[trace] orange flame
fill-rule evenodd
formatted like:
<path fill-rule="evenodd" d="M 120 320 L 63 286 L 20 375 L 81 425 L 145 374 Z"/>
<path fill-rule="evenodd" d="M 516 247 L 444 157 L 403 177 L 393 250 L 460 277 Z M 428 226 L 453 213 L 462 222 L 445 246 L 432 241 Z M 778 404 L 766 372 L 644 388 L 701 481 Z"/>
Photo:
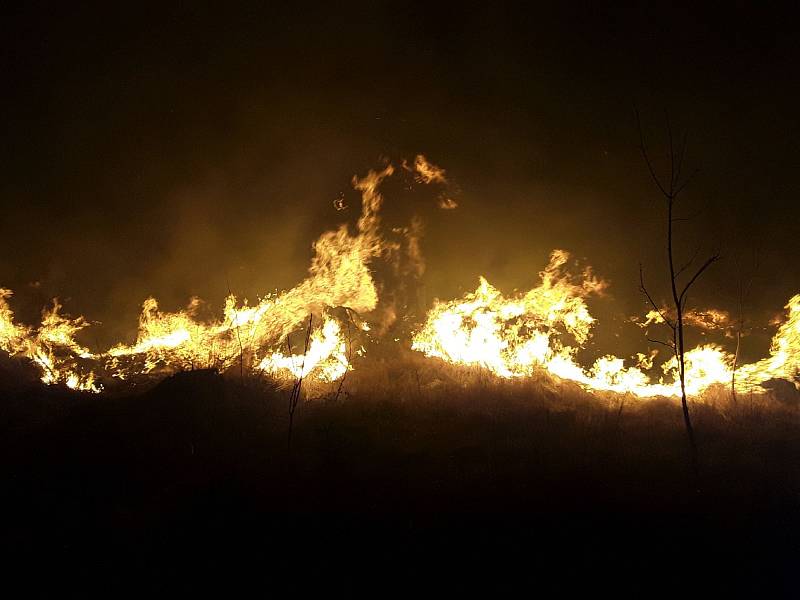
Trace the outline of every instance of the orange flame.
<path fill-rule="evenodd" d="M 289 334 L 313 314 L 324 315 L 328 308 L 342 307 L 358 313 L 367 313 L 377 308 L 378 294 L 369 263 L 394 248 L 381 237 L 379 212 L 384 199 L 378 190 L 382 181 L 394 173 L 394 167 L 390 164 L 378 171 L 371 171 L 363 178 L 353 177 L 353 187 L 361 193 L 362 209 L 353 234 L 346 224 L 322 234 L 313 246 L 315 253 L 306 279 L 290 290 L 262 298 L 253 307 L 231 295 L 226 300 L 222 318 L 208 323 L 197 318 L 199 299 L 193 299 L 184 311 L 162 312 L 153 297 L 143 303 L 136 341 L 132 344 L 118 344 L 105 352 L 93 354 L 74 341 L 74 335 L 89 324 L 82 318 L 71 320 L 60 315 L 58 303 L 44 313 L 41 326 L 35 330 L 16 324 L 8 302 L 11 292 L 0 288 L 0 348 L 9 354 L 26 356 L 41 369 L 43 383 L 62 383 L 81 390 L 99 391 L 93 372 L 84 373 L 77 363 L 78 359 L 94 360 L 107 373 L 120 379 L 151 373 L 167 373 L 187 369 L 212 367 L 224 370 L 237 363 L 248 369 L 275 375 L 309 376 L 329 382 L 340 377 L 350 368 L 339 323 L 327 315 L 311 334 L 308 353 L 301 362 L 294 356 L 285 356 L 278 350 Z M 420 155 L 409 170 L 415 173 L 418 183 L 444 182 L 444 172 Z M 413 222 L 407 238 L 416 241 Z M 408 252 L 419 252 L 413 246 Z"/>
<path fill-rule="evenodd" d="M 72 319 L 62 315 L 57 301 L 44 312 L 37 328 L 16 324 L 8 301 L 13 293 L 0 287 L 0 351 L 29 359 L 40 369 L 42 382 L 95 392 L 102 390 L 95 371 L 121 379 L 142 375 L 211 367 L 224 370 L 234 366 L 278 378 L 307 378 L 332 383 L 353 368 L 349 343 L 331 309 L 344 308 L 354 314 L 373 312 L 378 305 L 378 292 L 370 266 L 377 257 L 393 260 L 401 254 L 399 244 L 387 241 L 380 233 L 381 183 L 395 172 L 391 164 L 352 182 L 361 195 L 361 213 L 354 233 L 346 224 L 322 234 L 313 246 L 314 254 L 307 277 L 291 290 L 262 297 L 254 306 L 229 295 L 220 318 L 209 322 L 198 318 L 199 299 L 192 299 L 185 311 L 163 312 L 153 297 L 144 301 L 135 343 L 116 345 L 106 352 L 94 353 L 76 342 L 75 335 L 89 324 L 83 317 Z M 655 353 L 639 353 L 633 365 L 611 354 L 600 358 L 590 367 L 580 366 L 576 356 L 590 338 L 595 321 L 585 301 L 592 294 L 602 294 L 607 285 L 586 268 L 576 277 L 566 269 L 571 257 L 564 250 L 555 250 L 540 275 L 541 283 L 525 293 L 506 297 L 481 276 L 478 288 L 461 299 L 436 303 L 413 338 L 411 347 L 429 357 L 460 365 L 478 365 L 503 378 L 527 377 L 539 370 L 575 382 L 588 390 L 628 393 L 641 397 L 680 395 L 675 356 L 662 363 L 660 376 L 651 375 Z M 788 316 L 775 334 L 768 358 L 737 368 L 736 387 L 743 391 L 762 391 L 764 382 L 779 378 L 797 383 L 800 372 L 800 293 L 787 303 Z M 734 357 L 719 346 L 706 344 L 686 352 L 686 392 L 696 396 L 715 384 L 730 384 Z M 398 228 L 406 241 L 405 257 L 413 264 L 410 272 L 421 277 L 424 265 L 419 242 L 422 225 L 413 219 L 408 228 Z M 444 170 L 418 155 L 412 164 L 400 163 L 420 184 L 448 183 Z M 686 322 L 706 330 L 725 329 L 731 318 L 721 310 L 689 311 Z M 311 316 L 319 316 L 302 355 L 287 347 L 287 338 Z M 642 326 L 662 321 L 660 312 L 651 310 Z M 439 195 L 440 208 L 455 209 L 457 202 Z M 369 323 L 359 318 L 358 330 L 370 331 Z M 363 346 L 355 354 L 364 354 Z"/>
<path fill-rule="evenodd" d="M 413 337 L 412 348 L 425 354 L 455 364 L 480 366 L 503 378 L 530 376 L 537 369 L 546 371 L 559 378 L 576 382 L 587 390 L 629 393 L 640 397 L 679 396 L 678 363 L 674 356 L 662 365 L 663 376 L 654 381 L 645 371 L 653 367 L 653 355 L 639 354 L 636 366 L 626 366 L 624 359 L 611 355 L 601 357 L 588 369 L 576 363 L 576 354 L 589 338 L 594 321 L 583 299 L 590 293 L 603 290 L 604 284 L 589 274 L 580 285 L 561 269 L 569 257 L 565 251 L 553 251 L 548 267 L 541 273 L 542 283 L 521 296 L 508 299 L 481 277 L 477 290 L 462 299 L 438 304 L 430 311 L 423 327 Z M 741 366 L 737 372 L 736 388 L 742 391 L 763 391 L 762 384 L 771 379 L 795 381 L 800 373 L 800 294 L 788 303 L 789 317 L 774 336 L 769 358 L 753 364 Z M 685 353 L 686 393 L 696 396 L 715 384 L 730 384 L 733 373 L 733 356 L 718 346 L 702 345 Z M 723 312 L 712 310 L 691 314 L 705 328 L 718 327 L 728 318 Z M 661 315 L 656 311 L 647 314 L 647 322 L 661 322 Z M 574 340 L 575 346 L 564 343 L 565 333 Z"/>
<path fill-rule="evenodd" d="M 75 334 L 89 324 L 83 318 L 69 319 L 60 314 L 61 305 L 54 300 L 52 308 L 43 311 L 40 326 L 35 330 L 14 323 L 13 314 L 6 300 L 13 294 L 10 290 L 0 288 L 0 349 L 13 356 L 18 355 L 26 357 L 39 367 L 42 373 L 41 381 L 46 384 L 63 384 L 73 389 L 86 391 L 99 392 L 100 388 L 95 384 L 95 376 L 93 372 L 82 374 L 76 367 L 77 359 L 95 359 L 91 352 L 77 343 L 74 339 Z"/>

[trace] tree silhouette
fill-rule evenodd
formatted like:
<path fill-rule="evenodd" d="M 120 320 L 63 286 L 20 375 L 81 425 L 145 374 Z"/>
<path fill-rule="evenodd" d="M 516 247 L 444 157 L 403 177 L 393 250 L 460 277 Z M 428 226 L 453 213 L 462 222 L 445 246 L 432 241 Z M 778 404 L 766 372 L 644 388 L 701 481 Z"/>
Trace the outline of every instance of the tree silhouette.
<path fill-rule="evenodd" d="M 656 303 L 645 285 L 643 268 L 640 263 L 640 289 L 654 309 L 671 331 L 671 339 L 667 341 L 647 338 L 651 341 L 670 347 L 677 361 L 681 392 L 682 411 L 690 448 L 692 469 L 696 478 L 699 473 L 697 444 L 688 406 L 685 383 L 685 362 L 684 317 L 687 305 L 689 290 L 709 267 L 721 257 L 718 253 L 712 254 L 697 268 L 684 284 L 679 283 L 681 276 L 689 270 L 696 261 L 699 251 L 699 246 L 687 261 L 676 267 L 674 240 L 675 223 L 687 220 L 692 217 L 676 217 L 675 212 L 676 204 L 681 194 L 696 174 L 697 170 L 684 177 L 682 171 L 686 149 L 687 133 L 683 133 L 678 147 L 676 149 L 669 117 L 665 115 L 668 140 L 668 174 L 658 176 L 646 146 L 639 114 L 636 110 L 636 116 L 641 152 L 651 178 L 664 200 L 666 211 L 666 247 L 672 305 L 674 317 Z"/>

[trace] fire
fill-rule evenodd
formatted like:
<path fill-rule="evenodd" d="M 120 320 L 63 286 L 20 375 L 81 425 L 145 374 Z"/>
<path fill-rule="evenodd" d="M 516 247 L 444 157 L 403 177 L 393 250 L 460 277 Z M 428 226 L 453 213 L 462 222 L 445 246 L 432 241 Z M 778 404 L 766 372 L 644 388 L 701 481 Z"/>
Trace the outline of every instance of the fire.
<path fill-rule="evenodd" d="M 41 369 L 41 381 L 46 384 L 63 384 L 73 389 L 96 392 L 101 391 L 95 382 L 95 375 L 92 371 L 82 374 L 75 368 L 79 359 L 93 359 L 94 355 L 75 341 L 74 335 L 89 325 L 82 317 L 70 319 L 60 314 L 61 305 L 55 300 L 52 307 L 43 311 L 40 327 L 33 329 L 15 324 L 8 300 L 13 293 L 9 290 L 0 288 L 0 349 L 11 355 L 20 355 L 26 357 Z"/>
<path fill-rule="evenodd" d="M 593 321 L 584 300 L 588 294 L 601 292 L 605 285 L 588 273 L 583 282 L 577 284 L 562 270 L 569 257 L 569 253 L 557 249 L 552 253 L 549 265 L 541 274 L 542 284 L 520 297 L 507 299 L 482 276 L 478 289 L 461 300 L 439 304 L 430 311 L 425 326 L 413 337 L 412 348 L 432 357 L 438 357 L 457 364 L 479 365 L 502 377 L 516 377 L 530 375 L 534 368 L 560 356 L 564 359 L 574 352 L 574 348 L 563 343 L 562 336 L 568 333 L 578 345 L 587 341 Z"/>
<path fill-rule="evenodd" d="M 357 233 L 353 236 L 346 225 L 322 235 L 314 245 L 315 254 L 306 279 L 291 290 L 263 298 L 254 306 L 239 302 L 233 294 L 227 298 L 223 318 L 213 323 L 204 323 L 195 318 L 200 300 L 194 299 L 185 311 L 174 313 L 161 313 L 154 298 L 144 302 L 137 341 L 132 345 L 119 345 L 109 350 L 109 369 L 118 377 L 124 378 L 132 374 L 152 372 L 157 369 L 173 371 L 197 367 L 227 369 L 237 363 L 243 368 L 272 374 L 291 373 L 299 377 L 311 374 L 323 381 L 332 381 L 342 376 L 349 367 L 339 324 L 329 317 L 312 333 L 307 355 L 300 359 L 282 354 L 276 349 L 311 315 L 324 313 L 326 308 L 343 307 L 356 312 L 369 312 L 377 306 L 378 294 L 369 266 L 370 261 L 384 252 L 385 244 L 379 233 L 379 212 L 383 199 L 378 190 L 380 183 L 395 171 L 391 165 L 352 182 L 362 195 L 362 213 L 357 223 Z"/>
<path fill-rule="evenodd" d="M 25 356 L 40 368 L 42 382 L 49 384 L 60 383 L 81 390 L 100 391 L 94 371 L 87 371 L 81 361 L 91 362 L 103 375 L 124 380 L 141 375 L 169 373 L 196 368 L 230 369 L 237 364 L 242 371 L 267 373 L 273 376 L 311 377 L 323 382 L 336 380 L 352 368 L 341 325 L 327 313 L 328 309 L 345 308 L 348 315 L 371 312 L 378 306 L 378 291 L 369 265 L 374 259 L 395 254 L 398 247 L 381 236 L 379 213 L 384 200 L 378 187 L 396 171 L 391 164 L 353 180 L 353 187 L 361 193 L 361 211 L 354 232 L 345 223 L 335 230 L 323 233 L 313 245 L 314 255 L 306 279 L 290 290 L 262 298 L 253 306 L 231 294 L 226 300 L 222 316 L 209 322 L 198 317 L 199 299 L 193 299 L 184 311 L 162 312 L 156 299 L 150 297 L 143 303 L 136 340 L 133 344 L 120 343 L 105 352 L 93 353 L 75 342 L 74 335 L 89 324 L 81 317 L 72 320 L 61 316 L 58 303 L 44 313 L 41 326 L 34 329 L 17 324 L 8 302 L 12 292 L 0 288 L 0 349 L 13 356 Z M 444 183 L 444 171 L 419 155 L 411 166 L 402 164 L 418 184 Z M 317 315 L 317 326 L 309 334 L 309 343 L 302 356 L 289 352 L 285 356 L 281 350 L 291 333 L 307 321 L 310 315 Z M 405 238 L 416 241 L 413 222 Z M 366 321 L 360 320 L 359 328 L 364 331 L 371 329 Z M 408 252 L 413 255 L 418 249 L 411 247 Z"/>
<path fill-rule="evenodd" d="M 279 377 L 288 375 L 292 378 L 304 378 L 314 374 L 321 382 L 329 382 L 336 381 L 352 368 L 347 357 L 345 341 L 341 337 L 341 329 L 339 323 L 332 319 L 325 317 L 323 326 L 315 330 L 310 337 L 310 343 L 305 353 L 287 355 L 277 352 L 265 358 L 258 364 L 257 369 Z"/>
<path fill-rule="evenodd" d="M 565 251 L 555 250 L 551 256 L 549 266 L 540 274 L 542 283 L 523 295 L 507 298 L 482 277 L 477 289 L 460 300 L 438 303 L 429 313 L 425 323 L 413 338 L 412 349 L 453 364 L 480 366 L 503 378 L 530 376 L 537 368 L 561 379 L 575 381 L 587 390 L 626 393 L 641 397 L 680 396 L 677 358 L 673 356 L 661 366 L 663 373 L 656 381 L 647 373 L 653 366 L 653 355 L 638 354 L 636 366 L 626 366 L 624 359 L 611 355 L 600 357 L 589 369 L 577 364 L 576 355 L 590 337 L 594 321 L 584 300 L 589 294 L 603 291 L 604 285 L 586 270 L 581 284 L 562 269 L 570 257 Z M 742 391 L 762 391 L 761 384 L 771 379 L 784 379 L 795 382 L 800 374 L 800 294 L 788 303 L 789 316 L 773 338 L 769 357 L 753 364 L 741 366 L 737 371 L 736 388 Z M 708 344 L 687 351 L 685 357 L 687 394 L 698 395 L 715 384 L 730 385 L 733 374 L 733 356 L 722 348 Z M 719 328 L 728 319 L 724 312 L 712 310 L 690 313 L 697 326 Z M 658 311 L 650 311 L 645 324 L 662 322 Z"/>
<path fill-rule="evenodd" d="M 798 377 L 800 377 L 800 293 L 790 299 L 785 308 L 789 312 L 786 320 L 779 328 L 771 343 L 770 356 L 755 363 L 742 366 L 737 377 L 742 377 L 744 386 L 754 388 L 771 379 L 784 379 L 797 382 Z"/>
<path fill-rule="evenodd" d="M 30 334 L 30 329 L 14 323 L 14 315 L 8 303 L 8 299 L 14 294 L 11 290 L 0 288 L 0 347 L 6 352 L 10 354 L 18 354 L 24 350 L 26 341 Z"/>
<path fill-rule="evenodd" d="M 101 381 L 159 375 L 199 368 L 234 369 L 281 379 L 307 379 L 324 383 L 338 381 L 354 368 L 351 357 L 364 355 L 363 345 L 354 352 L 351 332 L 379 337 L 389 331 L 386 322 L 396 318 L 393 305 L 379 309 L 379 288 L 373 276 L 375 260 L 388 261 L 395 270 L 419 279 L 425 270 L 419 240 L 423 226 L 415 216 L 408 227 L 391 230 L 404 241 L 388 240 L 381 229 L 382 183 L 397 171 L 391 164 L 352 181 L 361 198 L 361 212 L 354 229 L 346 224 L 322 234 L 313 245 L 314 255 L 306 278 L 291 290 L 264 296 L 254 304 L 230 294 L 218 319 L 200 318 L 201 301 L 194 297 L 183 311 L 163 311 L 154 297 L 144 301 L 135 342 L 117 344 L 105 351 L 93 352 L 76 341 L 76 335 L 90 324 L 84 318 L 65 317 L 57 300 L 43 314 L 38 328 L 16 323 L 9 302 L 13 292 L 0 288 L 0 351 L 29 359 L 40 370 L 43 383 L 64 385 L 79 390 L 101 392 Z M 607 285 L 586 266 L 575 276 L 567 267 L 573 263 L 568 252 L 556 249 L 540 274 L 540 283 L 527 292 L 506 296 L 481 276 L 476 290 L 460 299 L 436 303 L 412 337 L 411 348 L 427 356 L 457 365 L 479 366 L 501 378 L 522 378 L 541 372 L 576 382 L 587 390 L 625 393 L 643 397 L 680 395 L 676 357 L 654 367 L 655 352 L 637 354 L 632 364 L 609 353 L 585 368 L 577 360 L 591 336 L 595 321 L 586 302 L 589 297 L 603 294 Z M 800 373 L 800 293 L 787 303 L 788 316 L 774 336 L 768 358 L 736 368 L 736 390 L 760 392 L 765 381 L 784 378 L 797 384 Z M 716 384 L 731 385 L 734 357 L 720 346 L 705 344 L 686 353 L 686 392 L 697 396 Z M 398 174 L 407 173 L 416 185 L 447 184 L 446 172 L 420 155 L 412 162 L 402 161 Z M 725 311 L 706 309 L 686 312 L 686 324 L 708 331 L 726 331 L 732 321 Z M 451 211 L 458 203 L 441 191 L 437 197 L 438 208 Z M 661 323 L 666 312 L 650 311 L 641 327 Z"/>

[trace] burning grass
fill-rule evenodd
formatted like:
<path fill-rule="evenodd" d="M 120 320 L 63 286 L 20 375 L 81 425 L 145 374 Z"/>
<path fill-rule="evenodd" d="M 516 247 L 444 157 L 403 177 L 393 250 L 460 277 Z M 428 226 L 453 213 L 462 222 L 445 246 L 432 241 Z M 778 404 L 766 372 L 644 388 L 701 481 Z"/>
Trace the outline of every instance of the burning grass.
<path fill-rule="evenodd" d="M 40 327 L 15 322 L 9 290 L 0 290 L 0 418 L 4 480 L 15 482 L 4 512 L 15 516 L 4 542 L 21 557 L 38 558 L 44 546 L 54 561 L 71 562 L 71 548 L 95 557 L 98 548 L 109 548 L 150 567 L 176 555 L 158 543 L 165 538 L 199 565 L 224 547 L 246 564 L 279 547 L 284 570 L 297 574 L 294 555 L 320 557 L 314 540 L 330 539 L 321 563 L 352 572 L 351 553 L 375 567 L 371 547 L 396 554 L 398 546 L 449 568 L 481 568 L 464 553 L 472 547 L 492 573 L 510 563 L 530 570 L 533 555 L 541 578 L 575 567 L 601 576 L 618 569 L 617 558 L 642 573 L 660 574 L 659 565 L 679 555 L 702 564 L 722 557 L 737 569 L 730 588 L 757 580 L 765 561 L 754 549 L 765 543 L 783 578 L 799 517 L 800 416 L 796 383 L 800 372 L 800 295 L 789 300 L 766 359 L 737 367 L 735 397 L 730 393 L 734 357 L 719 346 L 704 345 L 686 353 L 687 381 L 700 458 L 699 475 L 690 471 L 679 405 L 675 357 L 653 366 L 654 353 L 639 352 L 632 362 L 607 354 L 588 367 L 577 362 L 595 324 L 586 300 L 607 285 L 586 266 L 577 268 L 566 252 L 554 250 L 536 285 L 526 292 L 504 295 L 481 277 L 478 289 L 462 298 L 438 302 L 417 322 L 406 319 L 398 299 L 423 273 L 418 224 L 385 232 L 380 223 L 381 182 L 399 173 L 422 185 L 447 183 L 444 171 L 419 158 L 354 179 L 363 206 L 354 228 L 346 224 L 319 237 L 307 278 L 291 289 L 251 303 L 228 296 L 219 319 L 199 319 L 197 299 L 184 310 L 163 312 L 154 299 L 145 300 L 135 341 L 95 351 L 75 341 L 88 320 L 63 316 L 57 302 L 43 313 Z M 722 322 L 709 313 L 696 319 L 705 328 Z M 377 281 L 378 263 L 390 274 Z M 458 204 L 449 199 L 439 206 L 451 210 Z M 374 538 L 375 523 L 387 538 Z"/>
<path fill-rule="evenodd" d="M 222 371 L 238 367 L 241 376 L 261 373 L 291 381 L 302 377 L 309 384 L 340 381 L 358 366 L 364 354 L 376 353 L 384 361 L 386 347 L 411 348 L 429 359 L 488 371 L 501 378 L 535 378 L 543 371 L 601 394 L 610 391 L 645 398 L 682 395 L 677 356 L 660 356 L 660 365 L 653 365 L 657 350 L 646 347 L 628 359 L 607 353 L 588 366 L 579 363 L 577 356 L 591 338 L 595 321 L 586 299 L 602 294 L 608 285 L 586 265 L 578 265 L 565 250 L 554 250 L 535 285 L 525 292 L 504 295 L 482 276 L 477 290 L 451 301 L 437 301 L 424 317 L 411 318 L 401 300 L 419 281 L 425 267 L 419 244 L 422 227 L 416 218 L 406 227 L 382 228 L 380 211 L 384 201 L 380 186 L 391 177 L 406 176 L 408 185 L 447 185 L 446 173 L 419 155 L 412 165 L 404 160 L 398 168 L 390 164 L 352 181 L 361 198 L 361 212 L 353 227 L 346 223 L 318 237 L 307 277 L 292 289 L 263 297 L 253 304 L 229 294 L 219 318 L 203 319 L 198 316 L 200 301 L 194 297 L 184 311 L 163 311 L 153 297 L 144 300 L 135 341 L 119 343 L 106 350 L 90 349 L 75 340 L 89 322 L 83 317 L 71 318 L 62 314 L 58 301 L 44 311 L 38 328 L 15 322 L 10 290 L 0 289 L 0 351 L 29 360 L 39 369 L 42 382 L 95 392 L 123 381 L 133 383 L 186 370 L 213 368 Z M 686 392 L 697 397 L 715 386 L 731 383 L 739 393 L 762 392 L 767 381 L 784 380 L 797 385 L 800 374 L 800 295 L 793 296 L 786 305 L 787 312 L 774 335 L 768 357 L 750 364 L 738 364 L 732 353 L 717 345 L 705 344 L 684 352 Z M 716 330 L 731 324 L 723 312 L 713 309 L 687 313 L 687 325 Z M 657 325 L 667 312 L 652 310 L 641 327 Z"/>

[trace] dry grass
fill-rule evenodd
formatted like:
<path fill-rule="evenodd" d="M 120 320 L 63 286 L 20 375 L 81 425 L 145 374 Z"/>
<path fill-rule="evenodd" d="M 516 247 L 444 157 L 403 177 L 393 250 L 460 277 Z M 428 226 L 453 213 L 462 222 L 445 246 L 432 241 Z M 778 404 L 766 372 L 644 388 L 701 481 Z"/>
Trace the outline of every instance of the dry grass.
<path fill-rule="evenodd" d="M 780 590 L 792 573 L 800 516 L 800 413 L 795 405 L 768 397 L 746 397 L 733 404 L 721 392 L 693 405 L 701 460 L 700 490 L 693 485 L 679 404 L 672 400 L 643 401 L 612 395 L 593 395 L 546 378 L 509 381 L 412 357 L 376 362 L 350 375 L 337 401 L 334 384 L 307 387 L 297 411 L 291 454 L 286 447 L 289 391 L 264 380 L 222 376 L 206 371 L 178 375 L 133 396 L 96 397 L 34 387 L 5 393 L 2 405 L 2 477 L 15 485 L 4 497 L 4 514 L 14 516 L 4 535 L 4 549 L 25 560 L 82 569 L 87 556 L 110 572 L 131 566 L 150 574 L 168 566 L 193 572 L 225 567 L 257 574 L 269 571 L 269 587 L 346 591 L 367 581 L 419 592 L 413 577 L 446 582 L 446 592 L 473 591 L 476 585 L 507 592 L 523 584 L 544 594 L 608 586 L 620 592 L 642 593 L 653 578 L 661 589 L 682 589 L 673 564 L 678 555 L 688 561 L 688 573 L 717 592 Z"/>

